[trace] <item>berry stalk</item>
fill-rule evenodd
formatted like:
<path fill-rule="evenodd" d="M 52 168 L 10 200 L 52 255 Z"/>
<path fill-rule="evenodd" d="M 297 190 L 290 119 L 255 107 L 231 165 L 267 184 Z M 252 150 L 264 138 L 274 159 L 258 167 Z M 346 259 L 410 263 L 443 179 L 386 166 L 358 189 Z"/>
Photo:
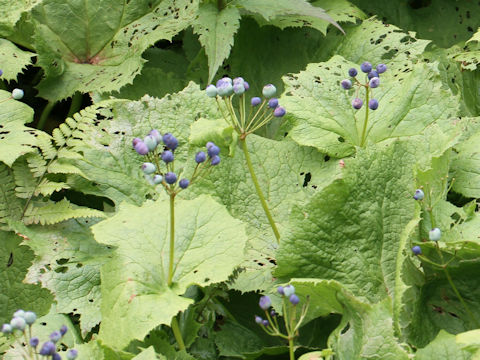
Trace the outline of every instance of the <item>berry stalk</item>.
<path fill-rule="evenodd" d="M 185 349 L 185 345 L 183 341 L 183 340 L 179 326 L 176 316 L 174 318 L 173 316 L 171 323 L 171 327 L 178 345 L 180 351 Z"/>
<path fill-rule="evenodd" d="M 175 236 L 175 222 L 174 201 L 176 193 L 174 192 L 170 194 L 170 236 L 169 257 L 169 261 L 168 278 L 167 282 L 168 286 L 172 286 L 172 281 L 174 270 L 173 271 L 174 259 Z"/>
<path fill-rule="evenodd" d="M 257 178 L 255 173 L 253 167 L 248 150 L 245 138 L 240 138 L 239 142 L 240 141 L 242 148 L 247 164 L 248 169 L 255 187 L 257 194 L 261 202 L 264 211 L 278 243 L 280 242 L 280 235 L 273 218 L 271 214 Z"/>
<path fill-rule="evenodd" d="M 369 110 L 369 106 L 367 106 L 366 109 L 365 114 L 365 118 L 364 122 L 363 127 L 361 138 L 360 146 L 363 147 L 365 143 L 366 133 L 368 122 Z M 369 101 L 370 89 L 367 85 L 366 90 L 366 102 L 368 105 Z"/>

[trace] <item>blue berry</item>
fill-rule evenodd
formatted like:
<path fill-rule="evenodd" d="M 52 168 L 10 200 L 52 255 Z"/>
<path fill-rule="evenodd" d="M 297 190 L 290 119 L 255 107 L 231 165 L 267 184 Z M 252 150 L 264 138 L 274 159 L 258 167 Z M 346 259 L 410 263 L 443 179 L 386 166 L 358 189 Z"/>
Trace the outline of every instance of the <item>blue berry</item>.
<path fill-rule="evenodd" d="M 26 313 L 25 311 L 24 318 L 25 320 L 28 325 L 32 325 L 36 320 L 36 318 L 37 318 L 35 313 L 31 311 L 27 311 Z"/>
<path fill-rule="evenodd" d="M 255 321 L 257 324 L 261 324 L 263 322 L 263 318 L 259 316 L 256 315 L 255 317 Z"/>
<path fill-rule="evenodd" d="M 187 179 L 181 179 L 179 182 L 179 184 L 180 188 L 185 189 L 189 186 L 189 180 Z"/>
<path fill-rule="evenodd" d="M 271 98 L 268 102 L 268 107 L 269 107 L 273 109 L 275 109 L 278 105 L 278 99 L 276 98 Z"/>
<path fill-rule="evenodd" d="M 52 360 L 62 360 L 61 356 L 59 355 L 61 354 L 59 354 L 55 352 L 55 353 L 52 354 Z"/>
<path fill-rule="evenodd" d="M 165 133 L 163 137 L 163 141 L 166 147 L 172 150 L 172 151 L 176 149 L 178 146 L 178 140 L 170 133 Z"/>
<path fill-rule="evenodd" d="M 154 173 L 156 171 L 156 167 L 153 163 L 147 162 L 146 162 L 142 164 L 142 171 L 145 172 L 143 173 L 148 175 Z"/>
<path fill-rule="evenodd" d="M 348 72 L 351 77 L 355 77 L 358 73 L 357 69 L 355 68 L 350 68 L 348 71 Z"/>
<path fill-rule="evenodd" d="M 367 75 L 367 76 L 369 80 L 373 78 L 374 77 L 379 77 L 379 73 L 378 75 L 377 71 L 374 70 L 370 71 Z"/>
<path fill-rule="evenodd" d="M 12 333 L 13 329 L 11 325 L 9 324 L 3 324 L 2 327 L 1 332 L 4 334 L 8 334 Z"/>
<path fill-rule="evenodd" d="M 424 196 L 424 192 L 420 189 L 417 189 L 414 194 L 413 197 L 416 200 L 423 200 Z"/>
<path fill-rule="evenodd" d="M 55 353 L 56 347 L 54 343 L 50 341 L 46 342 L 42 345 L 42 346 L 39 353 L 41 355 L 47 356 L 48 355 L 52 355 Z"/>
<path fill-rule="evenodd" d="M 268 310 L 271 306 L 271 299 L 267 296 L 262 296 L 259 301 L 259 307 L 263 310 Z"/>
<path fill-rule="evenodd" d="M 155 129 L 151 130 L 148 134 L 154 138 L 158 146 L 162 140 L 162 137 L 159 131 Z"/>
<path fill-rule="evenodd" d="M 234 86 L 236 84 L 243 84 L 245 82 L 243 78 L 241 77 L 237 77 L 233 79 L 233 82 Z"/>
<path fill-rule="evenodd" d="M 271 310 L 270 313 L 270 315 L 272 318 L 278 315 L 275 310 Z"/>
<path fill-rule="evenodd" d="M 223 81 L 219 87 L 217 84 L 217 91 L 218 95 L 223 97 L 232 95 L 234 90 L 232 84 L 226 81 Z"/>
<path fill-rule="evenodd" d="M 254 106 L 254 107 L 259 105 L 262 101 L 260 97 L 253 97 L 251 100 L 251 105 Z"/>
<path fill-rule="evenodd" d="M 265 86 L 264 85 L 262 92 L 263 96 L 268 99 L 274 97 L 276 93 L 276 88 L 273 84 L 269 84 Z"/>
<path fill-rule="evenodd" d="M 284 107 L 280 106 L 278 106 L 274 111 L 274 116 L 277 117 L 283 117 L 286 113 L 286 111 Z"/>
<path fill-rule="evenodd" d="M 245 91 L 248 91 L 249 89 L 249 83 L 245 81 L 243 84 L 243 85 L 245 89 Z"/>
<path fill-rule="evenodd" d="M 214 143 L 209 141 L 209 142 L 206 143 L 206 148 L 208 149 L 216 144 Z"/>
<path fill-rule="evenodd" d="M 173 184 L 177 181 L 177 177 L 175 173 L 171 172 L 169 172 L 165 174 L 165 181 L 169 184 Z"/>
<path fill-rule="evenodd" d="M 429 231 L 429 239 L 432 241 L 436 241 L 440 240 L 441 236 L 441 230 L 439 228 L 435 228 Z"/>
<path fill-rule="evenodd" d="M 372 66 L 371 63 L 367 62 L 364 62 L 362 63 L 360 69 L 361 67 L 362 72 L 367 73 L 368 73 L 372 70 Z"/>
<path fill-rule="evenodd" d="M 373 98 L 374 99 L 370 99 L 368 105 L 371 110 L 375 110 L 377 109 L 379 105 L 378 100 Z"/>
<path fill-rule="evenodd" d="M 153 184 L 155 184 L 156 185 L 161 183 L 163 179 L 163 177 L 162 176 L 157 174 L 156 176 L 155 174 L 152 180 Z"/>
<path fill-rule="evenodd" d="M 412 251 L 414 254 L 415 255 L 420 255 L 422 252 L 420 246 L 414 246 L 413 248 L 412 246 Z"/>
<path fill-rule="evenodd" d="M 139 142 L 143 142 L 142 141 L 141 139 L 137 137 L 138 138 L 134 138 L 132 141 L 132 145 L 134 149 L 135 147 Z"/>
<path fill-rule="evenodd" d="M 55 331 L 51 333 L 50 336 L 49 335 L 51 341 L 55 343 L 59 341 L 60 340 L 62 336 L 60 332 L 59 331 Z"/>
<path fill-rule="evenodd" d="M 66 325 L 62 325 L 60 329 L 60 334 L 63 336 L 67 333 L 68 329 Z"/>
<path fill-rule="evenodd" d="M 262 323 L 263 326 L 268 327 L 269 325 L 269 324 L 268 320 L 263 320 Z"/>
<path fill-rule="evenodd" d="M 195 157 L 195 161 L 198 163 L 202 163 L 206 160 L 206 156 L 205 152 L 201 151 L 197 153 Z"/>
<path fill-rule="evenodd" d="M 20 317 L 24 318 L 25 314 L 25 311 L 21 309 L 17 310 L 13 315 L 13 317 Z"/>
<path fill-rule="evenodd" d="M 174 161 L 174 156 L 172 152 L 168 150 L 166 151 L 164 151 L 161 155 L 162 160 L 166 163 L 169 163 Z"/>
<path fill-rule="evenodd" d="M 378 74 L 384 73 L 387 69 L 387 66 L 385 64 L 381 63 L 376 66 L 376 71 L 377 69 Z"/>
<path fill-rule="evenodd" d="M 207 152 L 209 157 L 212 157 L 219 154 L 220 152 L 220 148 L 218 146 L 214 145 L 207 147 Z"/>
<path fill-rule="evenodd" d="M 145 155 L 148 154 L 149 150 L 146 144 L 142 141 L 139 141 L 134 147 L 135 151 L 139 154 L 141 155 Z"/>
<path fill-rule="evenodd" d="M 244 85 L 242 84 L 236 84 L 234 85 L 233 86 L 233 91 L 236 95 L 240 95 L 244 93 L 245 91 Z"/>
<path fill-rule="evenodd" d="M 76 349 L 72 349 L 67 352 L 67 358 L 68 360 L 72 360 L 76 359 L 78 355 L 78 351 Z"/>
<path fill-rule="evenodd" d="M 352 104 L 353 108 L 358 110 L 359 109 L 363 106 L 363 101 L 359 98 L 355 98 L 352 102 Z"/>
<path fill-rule="evenodd" d="M 153 151 L 157 147 L 157 143 L 155 138 L 151 135 L 147 135 L 144 139 L 143 141 L 147 146 L 149 151 Z"/>
<path fill-rule="evenodd" d="M 3 70 L 0 69 L 0 76 L 4 75 L 3 74 Z"/>
<path fill-rule="evenodd" d="M 295 289 L 294 286 L 289 284 L 290 285 L 288 285 L 283 288 L 284 294 L 286 297 L 290 297 L 291 295 L 295 293 Z"/>
<path fill-rule="evenodd" d="M 212 98 L 217 96 L 217 89 L 215 85 L 211 84 L 206 88 L 206 92 L 207 96 L 212 97 Z"/>
<path fill-rule="evenodd" d="M 14 88 L 11 94 L 13 99 L 18 100 L 22 99 L 24 95 L 24 91 L 22 89 Z"/>
<path fill-rule="evenodd" d="M 211 160 L 211 165 L 215 166 L 219 164 L 221 160 L 221 158 L 217 155 L 216 155 L 212 157 Z"/>
<path fill-rule="evenodd" d="M 376 88 L 378 87 L 380 83 L 380 79 L 378 77 L 375 77 L 371 78 L 369 82 L 369 86 L 372 88 Z"/>
<path fill-rule="evenodd" d="M 39 342 L 39 338 L 37 337 L 32 337 L 29 342 L 30 346 L 34 348 L 36 348 L 38 346 Z"/>
<path fill-rule="evenodd" d="M 297 305 L 300 301 L 299 297 L 295 294 L 293 294 L 289 297 L 289 301 L 294 305 Z"/>
<path fill-rule="evenodd" d="M 277 289 L 278 294 L 279 294 L 283 296 L 284 296 L 284 288 L 281 286 L 280 285 Z"/>
<path fill-rule="evenodd" d="M 14 329 L 16 329 L 22 331 L 24 330 L 26 326 L 26 322 L 24 318 L 22 317 L 14 317 L 10 322 L 11 327 Z"/>
<path fill-rule="evenodd" d="M 352 87 L 352 83 L 351 80 L 347 79 L 345 79 L 341 81 L 341 86 L 346 90 L 350 89 Z"/>

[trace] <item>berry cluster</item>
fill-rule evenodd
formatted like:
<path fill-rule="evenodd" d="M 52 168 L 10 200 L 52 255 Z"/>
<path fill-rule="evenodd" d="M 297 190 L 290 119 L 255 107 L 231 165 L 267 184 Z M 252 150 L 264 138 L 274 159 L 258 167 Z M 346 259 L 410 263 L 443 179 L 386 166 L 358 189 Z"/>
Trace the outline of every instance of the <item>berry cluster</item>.
<path fill-rule="evenodd" d="M 365 73 L 367 79 L 366 83 L 361 83 L 357 78 L 358 72 L 356 68 L 352 68 L 348 70 L 349 76 L 353 78 L 353 82 L 349 79 L 345 79 L 341 81 L 341 86 L 346 90 L 351 89 L 353 85 L 357 86 L 355 98 L 352 101 L 352 105 L 354 109 L 359 110 L 363 105 L 363 100 L 358 97 L 359 90 L 361 87 L 365 87 L 367 91 L 367 97 L 368 105 L 369 109 L 374 110 L 378 108 L 379 104 L 378 100 L 374 98 L 369 99 L 369 91 L 374 88 L 377 88 L 380 84 L 380 74 L 384 73 L 387 69 L 386 64 L 378 64 L 375 70 L 373 69 L 372 64 L 368 62 L 363 62 L 360 67 L 361 71 Z"/>
<path fill-rule="evenodd" d="M 432 241 L 436 242 L 440 240 L 442 235 L 440 229 L 436 227 L 433 227 L 429 232 L 429 240 Z M 421 189 L 416 189 L 412 199 L 418 200 L 416 201 L 421 201 L 424 199 L 425 195 L 424 191 Z M 415 246 L 411 249 L 415 256 L 416 255 L 421 255 L 422 253 L 420 246 Z"/>
<path fill-rule="evenodd" d="M 239 77 L 232 79 L 228 77 L 224 77 L 217 81 L 216 85 L 209 85 L 206 89 L 207 96 L 217 99 L 218 106 L 224 117 L 243 138 L 260 128 L 269 122 L 274 118 L 282 118 L 286 113 L 285 108 L 279 105 L 279 100 L 275 98 L 276 92 L 276 87 L 271 84 L 265 85 L 262 91 L 264 99 L 257 97 L 252 97 L 250 100 L 251 107 L 247 113 L 245 92 L 249 90 L 250 86 L 243 78 Z M 235 94 L 239 97 L 237 102 L 234 105 L 234 98 Z M 223 99 L 224 105 L 221 104 L 221 99 Z"/>
<path fill-rule="evenodd" d="M 57 351 L 57 344 L 67 332 L 67 327 L 64 325 L 57 331 L 52 332 L 49 337 L 49 341 L 44 342 L 39 350 L 38 348 L 40 341 L 38 337 L 32 336 L 32 326 L 37 318 L 35 313 L 30 311 L 19 310 L 14 313 L 9 324 L 3 324 L 1 331 L 6 335 L 10 335 L 14 336 L 16 341 L 20 343 L 21 348 L 25 350 L 26 354 L 23 357 L 30 360 L 37 359 L 37 355 L 45 356 L 54 360 L 60 360 L 62 359 L 60 355 Z M 69 360 L 77 359 L 78 351 L 74 349 L 72 349 L 67 352 L 66 357 Z M 20 338 L 23 337 L 28 342 L 28 347 L 25 349 Z M 28 332 L 26 329 L 28 326 Z"/>
<path fill-rule="evenodd" d="M 152 129 L 149 133 L 143 140 L 139 138 L 134 138 L 132 142 L 133 147 L 137 153 L 146 157 L 148 161 L 142 164 L 142 170 L 147 181 L 152 185 L 162 184 L 169 194 L 175 194 L 191 185 L 196 179 L 204 176 L 211 167 L 219 164 L 221 160 L 219 154 L 221 149 L 211 141 L 206 144 L 206 153 L 202 150 L 195 155 L 195 161 L 197 164 L 191 179 L 182 178 L 178 182 L 178 178 L 174 168 L 175 152 L 179 144 L 178 139 L 170 133 L 166 133 L 162 136 L 158 130 Z M 209 160 L 207 163 L 207 154 Z M 176 188 L 177 184 L 180 189 Z M 164 169 L 162 170 L 162 162 Z"/>
<path fill-rule="evenodd" d="M 278 315 L 275 310 L 271 309 L 272 303 L 269 296 L 262 296 L 259 301 L 259 306 L 265 313 L 266 317 L 265 319 L 259 316 L 255 316 L 255 322 L 261 326 L 269 335 L 282 337 L 282 338 L 291 340 L 298 335 L 298 331 L 305 317 L 308 310 L 308 297 L 306 303 L 302 308 L 299 319 L 296 319 L 297 314 L 296 307 L 300 302 L 299 298 L 295 293 L 295 289 L 293 285 L 288 285 L 284 287 L 280 286 L 277 289 L 278 294 L 282 296 L 283 304 L 283 314 L 285 327 L 287 334 L 283 334 L 280 330 L 279 324 L 277 319 Z"/>

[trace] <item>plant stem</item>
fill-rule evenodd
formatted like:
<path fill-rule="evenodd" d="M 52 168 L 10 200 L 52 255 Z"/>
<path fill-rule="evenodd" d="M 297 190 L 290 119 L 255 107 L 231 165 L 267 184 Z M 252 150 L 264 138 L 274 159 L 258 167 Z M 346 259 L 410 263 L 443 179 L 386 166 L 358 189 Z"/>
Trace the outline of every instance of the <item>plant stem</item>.
<path fill-rule="evenodd" d="M 289 350 L 290 360 L 295 360 L 294 353 L 294 340 L 292 336 L 290 336 L 288 340 L 289 340 Z"/>
<path fill-rule="evenodd" d="M 176 195 L 173 191 L 170 195 L 170 236 L 169 259 L 168 281 L 167 282 L 168 286 L 172 285 L 173 272 L 174 258 L 175 234 L 175 224 L 174 203 L 175 195 Z M 172 323 L 173 325 L 173 320 Z"/>
<path fill-rule="evenodd" d="M 52 110 L 55 104 L 55 102 L 53 102 L 49 101 L 43 110 L 37 126 L 37 129 L 42 130 L 44 130 L 43 129 Z"/>
<path fill-rule="evenodd" d="M 176 316 L 174 318 L 173 316 L 171 323 L 171 327 L 178 345 L 180 351 L 185 349 L 185 345 L 183 341 L 183 340 L 179 326 Z"/>
<path fill-rule="evenodd" d="M 68 112 L 67 117 L 71 117 L 77 112 L 78 112 L 82 104 L 83 98 L 83 94 L 79 92 L 75 92 L 75 93 L 72 97 L 72 99 L 70 107 Z"/>
<path fill-rule="evenodd" d="M 255 174 L 246 143 L 246 138 L 242 138 L 238 141 L 240 141 L 242 148 L 247 164 L 250 174 L 256 190 L 258 196 L 260 200 L 264 211 L 268 219 L 270 225 L 273 231 L 275 236 L 278 244 L 280 241 L 280 235 L 273 218 L 271 214 L 264 196 L 261 189 L 257 178 Z"/>
<path fill-rule="evenodd" d="M 366 87 L 366 107 L 365 118 L 362 133 L 360 146 L 363 147 L 365 143 L 366 132 L 368 123 L 369 109 L 368 105 L 369 99 L 370 88 L 368 87 Z"/>
<path fill-rule="evenodd" d="M 225 2 L 225 0 L 217 0 L 217 9 L 220 11 L 224 9 L 226 5 Z"/>

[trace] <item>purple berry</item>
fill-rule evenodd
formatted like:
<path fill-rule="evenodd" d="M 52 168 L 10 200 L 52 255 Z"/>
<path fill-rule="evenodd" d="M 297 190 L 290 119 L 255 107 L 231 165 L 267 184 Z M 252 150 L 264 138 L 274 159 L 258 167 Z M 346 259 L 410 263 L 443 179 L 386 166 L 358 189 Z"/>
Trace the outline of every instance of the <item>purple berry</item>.
<path fill-rule="evenodd" d="M 352 83 L 349 79 L 345 79 L 341 81 L 341 86 L 346 90 L 350 89 L 352 87 Z"/>
<path fill-rule="evenodd" d="M 289 301 L 294 305 L 297 305 L 300 301 L 299 297 L 295 294 L 293 294 L 289 297 Z"/>
<path fill-rule="evenodd" d="M 379 73 L 378 75 L 377 71 L 374 70 L 370 71 L 367 75 L 367 76 L 369 80 L 373 78 L 374 77 L 379 77 Z"/>
<path fill-rule="evenodd" d="M 163 141 L 166 147 L 172 150 L 172 151 L 176 149 L 178 146 L 178 141 L 171 133 L 167 133 L 163 135 Z"/>
<path fill-rule="evenodd" d="M 275 310 L 271 310 L 270 312 L 270 316 L 273 317 L 277 316 L 277 314 Z"/>
<path fill-rule="evenodd" d="M 362 107 L 363 103 L 363 101 L 359 98 L 355 98 L 352 102 L 352 104 L 353 108 L 358 110 L 359 109 Z"/>
<path fill-rule="evenodd" d="M 269 324 L 268 320 L 263 320 L 262 323 L 263 326 L 268 327 L 269 325 Z"/>
<path fill-rule="evenodd" d="M 263 96 L 268 99 L 274 97 L 276 93 L 276 88 L 273 84 L 269 84 L 265 86 L 264 85 L 262 92 Z"/>
<path fill-rule="evenodd" d="M 249 83 L 245 81 L 243 84 L 243 85 L 245 89 L 245 91 L 248 91 L 249 89 Z"/>
<path fill-rule="evenodd" d="M 195 157 L 195 161 L 198 163 L 202 163 L 206 160 L 206 156 L 205 152 L 201 151 L 197 153 Z"/>
<path fill-rule="evenodd" d="M 138 138 L 134 138 L 132 141 L 132 145 L 134 149 L 135 147 L 139 142 L 143 142 L 142 141 L 141 139 L 137 137 Z"/>
<path fill-rule="evenodd" d="M 151 130 L 148 134 L 154 138 L 158 146 L 162 140 L 162 137 L 159 131 L 155 129 Z"/>
<path fill-rule="evenodd" d="M 145 155 L 148 154 L 149 150 L 147 146 L 143 141 L 139 141 L 134 147 L 135 151 L 139 154 L 141 155 Z"/>
<path fill-rule="evenodd" d="M 415 255 L 420 255 L 422 252 L 420 246 L 414 246 L 413 248 L 412 246 L 412 251 L 414 254 Z"/>
<path fill-rule="evenodd" d="M 47 356 L 48 355 L 53 355 L 54 352 L 55 354 L 56 347 L 54 343 L 50 341 L 48 341 L 43 344 L 39 353 L 41 355 Z"/>
<path fill-rule="evenodd" d="M 268 107 L 273 108 L 271 109 L 275 109 L 278 105 L 278 100 L 277 98 L 273 98 L 268 101 Z"/>
<path fill-rule="evenodd" d="M 424 196 L 424 192 L 420 189 L 417 189 L 415 192 L 414 196 L 412 197 L 416 200 L 423 200 Z"/>
<path fill-rule="evenodd" d="M 280 106 L 278 106 L 274 111 L 274 116 L 277 117 L 283 117 L 286 113 L 286 111 L 284 107 Z"/>
<path fill-rule="evenodd" d="M 237 84 L 233 85 L 233 91 L 236 95 L 240 95 L 244 93 L 245 92 L 245 88 L 244 85 L 239 83 L 240 84 Z"/>
<path fill-rule="evenodd" d="M 355 68 L 350 68 L 348 71 L 348 72 L 351 77 L 355 77 L 358 73 L 357 69 Z"/>
<path fill-rule="evenodd" d="M 256 315 L 255 317 L 255 321 L 257 324 L 261 324 L 263 322 L 263 318 L 259 316 Z"/>
<path fill-rule="evenodd" d="M 13 329 L 11 325 L 9 324 L 3 324 L 2 327 L 1 332 L 4 334 L 8 334 L 12 333 Z"/>
<path fill-rule="evenodd" d="M 4 75 L 3 74 L 3 70 L 0 69 L 0 76 Z"/>
<path fill-rule="evenodd" d="M 283 296 L 284 296 L 284 288 L 281 286 L 280 285 L 277 289 L 278 294 L 279 294 Z"/>
<path fill-rule="evenodd" d="M 271 306 L 271 299 L 267 296 L 262 296 L 259 301 L 259 305 L 262 310 L 268 310 Z"/>
<path fill-rule="evenodd" d="M 55 343 L 59 341 L 60 340 L 62 336 L 60 332 L 59 331 L 55 331 L 51 333 L 50 336 L 49 335 L 51 341 Z"/>
<path fill-rule="evenodd" d="M 179 182 L 179 184 L 180 188 L 185 189 L 189 186 L 189 180 L 187 179 L 181 179 Z"/>
<path fill-rule="evenodd" d="M 38 346 L 39 342 L 39 338 L 37 337 L 32 337 L 29 342 L 30 346 L 34 348 L 36 348 Z"/>
<path fill-rule="evenodd" d="M 208 149 L 216 144 L 212 142 L 207 142 L 206 145 L 207 150 Z"/>
<path fill-rule="evenodd" d="M 212 157 L 219 154 L 220 152 L 220 148 L 218 146 L 214 145 L 207 147 L 207 152 L 209 157 Z"/>
<path fill-rule="evenodd" d="M 227 81 L 224 81 L 220 83 L 220 86 L 219 86 L 217 81 L 217 91 L 218 95 L 223 97 L 232 95 L 234 91 L 232 83 L 231 83 Z"/>
<path fill-rule="evenodd" d="M 234 86 L 236 84 L 243 84 L 245 82 L 243 78 L 241 77 L 237 77 L 233 79 L 233 82 Z"/>
<path fill-rule="evenodd" d="M 60 332 L 63 337 L 66 333 L 67 333 L 68 329 L 66 325 L 62 325 L 60 329 Z"/>
<path fill-rule="evenodd" d="M 161 155 L 162 160 L 166 163 L 169 163 L 174 161 L 174 156 L 172 152 L 168 150 L 166 151 L 164 151 Z"/>
<path fill-rule="evenodd" d="M 55 352 L 55 353 L 52 354 L 52 360 L 62 360 L 61 356 L 59 355 L 61 354 L 59 354 Z"/>
<path fill-rule="evenodd" d="M 387 69 L 387 66 L 385 64 L 381 63 L 376 66 L 376 71 L 377 69 L 378 74 L 384 73 Z"/>
<path fill-rule="evenodd" d="M 253 97 L 251 100 L 251 105 L 254 106 L 254 107 L 259 105 L 262 101 L 260 97 Z"/>
<path fill-rule="evenodd" d="M 220 163 L 221 159 L 218 155 L 216 155 L 211 158 L 211 165 L 214 166 L 218 165 Z"/>
<path fill-rule="evenodd" d="M 173 184 L 177 181 L 177 177 L 175 173 L 171 172 L 169 172 L 165 174 L 165 181 L 169 184 Z"/>
<path fill-rule="evenodd" d="M 361 68 L 362 72 L 367 73 L 368 73 L 372 70 L 372 66 L 371 63 L 367 62 L 363 62 L 361 65 Z"/>
<path fill-rule="evenodd" d="M 78 355 L 78 351 L 76 349 L 72 349 L 67 352 L 67 358 L 68 360 L 72 360 L 76 359 Z"/>
<path fill-rule="evenodd" d="M 206 88 L 206 92 L 207 96 L 211 97 L 213 98 L 217 96 L 217 90 L 216 86 L 211 84 Z"/>
<path fill-rule="evenodd" d="M 380 83 L 380 79 L 377 77 L 373 77 L 369 82 L 369 86 L 372 88 L 376 88 L 378 87 Z"/>
<path fill-rule="evenodd" d="M 368 105 L 371 110 L 375 110 L 377 109 L 379 104 L 377 99 L 373 99 L 375 98 L 371 99 L 370 98 Z"/>

